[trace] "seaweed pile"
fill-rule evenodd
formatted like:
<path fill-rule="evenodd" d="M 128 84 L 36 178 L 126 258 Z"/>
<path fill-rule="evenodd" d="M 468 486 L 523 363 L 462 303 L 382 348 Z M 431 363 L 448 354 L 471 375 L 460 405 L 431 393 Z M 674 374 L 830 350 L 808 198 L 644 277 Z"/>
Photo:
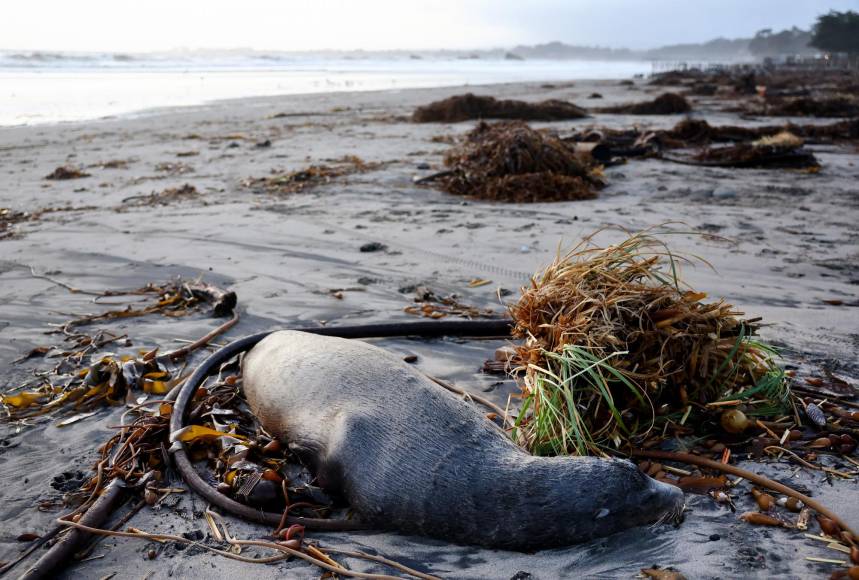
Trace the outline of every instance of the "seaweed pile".
<path fill-rule="evenodd" d="M 686 98 L 676 93 L 667 92 L 662 94 L 650 101 L 600 108 L 597 112 L 604 113 L 619 114 L 642 115 L 664 115 L 688 113 L 692 111 L 692 106 Z"/>
<path fill-rule="evenodd" d="M 663 145 L 683 147 L 692 144 L 701 144 L 711 142 L 736 142 L 751 141 L 776 135 L 785 131 L 803 139 L 807 142 L 826 143 L 837 141 L 850 141 L 859 139 L 859 118 L 822 125 L 809 124 L 799 125 L 791 123 L 781 125 L 772 125 L 753 127 L 746 127 L 726 125 L 722 126 L 713 126 L 701 119 L 685 119 L 676 124 L 671 130 L 657 132 Z"/>
<path fill-rule="evenodd" d="M 468 134 L 466 141 L 446 154 L 445 163 L 449 169 L 439 180 L 442 188 L 449 193 L 490 200 L 514 202 L 567 201 L 595 198 L 602 183 L 599 168 L 583 162 L 575 154 L 574 150 L 555 136 L 537 131 L 520 122 L 501 122 L 494 124 L 481 123 Z"/>
<path fill-rule="evenodd" d="M 791 133 L 784 131 L 773 136 L 765 137 L 750 143 L 741 143 L 728 146 L 707 148 L 695 155 L 694 158 L 697 164 L 718 167 L 753 168 L 778 168 L 801 169 L 811 171 L 816 171 L 821 167 L 814 154 L 803 147 L 803 141 Z"/>
<path fill-rule="evenodd" d="M 806 96 L 791 98 L 784 98 L 768 99 L 762 107 L 751 106 L 747 108 L 747 112 L 767 116 L 797 116 L 820 117 L 859 117 L 859 102 L 855 98 L 844 95 L 836 95 L 818 98 Z"/>
<path fill-rule="evenodd" d="M 524 371 L 523 404 L 515 423 L 514 439 L 536 454 L 603 455 L 611 451 L 639 447 L 652 433 L 684 432 L 686 423 L 701 425 L 713 415 L 711 405 L 728 400 L 752 415 L 783 414 L 793 406 L 784 372 L 776 366 L 774 350 L 754 338 L 759 322 L 742 318 L 742 314 L 723 301 L 704 302 L 706 294 L 684 287 L 678 273 L 679 264 L 690 259 L 674 254 L 650 232 L 635 233 L 619 244 L 603 248 L 590 245 L 589 238 L 534 277 L 510 311 L 515 323 L 514 335 L 526 340 L 518 349 L 519 369 Z"/>
<path fill-rule="evenodd" d="M 275 172 L 269 177 L 248 178 L 241 181 L 241 186 L 257 194 L 289 194 L 303 192 L 316 187 L 330 183 L 334 179 L 340 177 L 357 173 L 363 173 L 377 168 L 378 164 L 366 162 L 354 155 L 349 155 L 337 160 L 331 165 L 327 164 L 311 165 L 303 169 L 285 173 Z"/>
<path fill-rule="evenodd" d="M 451 123 L 479 119 L 495 119 L 545 121 L 576 119 L 586 117 L 587 111 L 571 103 L 554 99 L 533 103 L 517 100 L 499 100 L 489 96 L 480 96 L 468 93 L 463 95 L 457 95 L 419 107 L 413 112 L 413 121 L 418 123 L 445 122 Z"/>

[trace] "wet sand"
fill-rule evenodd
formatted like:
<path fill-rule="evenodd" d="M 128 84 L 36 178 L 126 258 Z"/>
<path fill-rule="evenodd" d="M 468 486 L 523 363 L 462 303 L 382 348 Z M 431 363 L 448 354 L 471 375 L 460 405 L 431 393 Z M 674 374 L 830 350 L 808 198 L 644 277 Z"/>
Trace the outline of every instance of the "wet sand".
<path fill-rule="evenodd" d="M 859 377 L 859 228 L 857 146 L 811 146 L 824 168 L 818 173 L 689 167 L 657 160 L 637 160 L 605 170 L 609 186 L 593 201 L 523 205 L 472 202 L 412 183 L 412 178 L 440 169 L 446 144 L 435 138 L 466 133 L 475 123 L 413 125 L 407 119 L 415 106 L 465 91 L 451 88 L 246 99 L 95 122 L 0 129 L 0 207 L 27 210 L 67 205 L 92 209 L 51 213 L 17 228 L 17 237 L 0 241 L 0 364 L 3 386 L 11 387 L 47 363 L 39 360 L 11 363 L 32 348 L 58 341 L 44 332 L 74 314 L 102 311 L 87 295 L 75 294 L 30 274 L 30 268 L 77 287 L 97 290 L 132 288 L 178 276 L 202 276 L 237 291 L 243 319 L 226 339 L 294 324 L 349 324 L 416 319 L 402 311 L 413 300 L 406 287 L 426 284 L 438 293 L 457 293 L 463 302 L 502 311 L 497 289 L 517 290 L 534 270 L 550 261 L 559 244 L 570 245 L 601 226 L 616 225 L 635 230 L 670 221 L 682 222 L 678 229 L 712 235 L 672 235 L 672 246 L 704 257 L 714 268 L 687 268 L 684 273 L 692 285 L 770 323 L 762 336 L 784 349 L 786 362 L 802 376 L 819 375 L 825 367 L 855 384 Z M 795 531 L 750 526 L 705 496 L 687 495 L 689 510 L 682 525 L 637 529 L 579 546 L 530 554 L 495 551 L 387 533 L 311 534 L 325 544 L 377 553 L 441 576 L 459 578 L 633 577 L 643 566 L 673 566 L 692 578 L 827 576 L 834 566 L 805 562 L 805 556 L 839 557 Z M 122 410 L 116 407 L 62 429 L 53 420 L 21 425 L 0 424 L 0 560 L 9 560 L 27 545 L 14 540 L 22 532 L 46 532 L 59 511 L 39 512 L 37 502 L 62 495 L 50 485 L 55 476 L 88 470 Z M 61 577 L 165 578 L 226 576 L 318 578 L 319 571 L 299 562 L 261 565 L 242 564 L 190 549 L 123 539 L 105 539 L 92 553 L 104 557 L 79 564 Z M 417 354 L 419 367 L 503 404 L 513 385 L 478 371 L 499 342 L 402 340 L 377 341 L 388 348 Z M 470 88 L 481 94 L 530 100 L 559 98 L 594 107 L 654 97 L 666 88 L 597 81 L 555 85 L 527 84 Z M 347 154 L 382 164 L 375 170 L 336 179 L 321 187 L 290 195 L 256 194 L 240 185 L 244 179 L 338 159 Z M 177 319 L 150 317 L 104 325 L 132 337 L 132 351 L 158 345 L 166 349 L 204 334 L 216 324 L 203 315 Z M 859 492 L 856 481 L 828 481 L 822 474 L 775 463 L 746 465 L 809 490 L 859 527 Z M 175 533 L 207 529 L 200 515 L 206 504 L 188 494 L 159 510 L 145 509 L 129 523 L 142 530 Z M 565 132 L 593 125 L 671 127 L 683 116 L 600 115 L 575 121 L 532 124 Z M 202 196 L 168 205 L 129 207 L 128 198 L 192 183 Z M 773 124 L 774 119 L 740 119 L 709 98 L 695 98 L 695 115 L 714 124 Z M 89 168 L 90 178 L 48 182 L 43 176 L 66 163 Z M 270 530 L 230 518 L 234 535 L 260 538 Z M 752 509 L 746 483 L 740 485 L 736 513 Z M 385 571 L 362 561 L 346 560 L 356 570 Z M 360 252 L 368 241 L 386 244 L 386 251 Z M 127 160 L 125 169 L 96 166 L 111 160 Z M 492 284 L 469 289 L 472 278 L 490 279 Z M 596 90 L 606 98 L 587 99 Z"/>

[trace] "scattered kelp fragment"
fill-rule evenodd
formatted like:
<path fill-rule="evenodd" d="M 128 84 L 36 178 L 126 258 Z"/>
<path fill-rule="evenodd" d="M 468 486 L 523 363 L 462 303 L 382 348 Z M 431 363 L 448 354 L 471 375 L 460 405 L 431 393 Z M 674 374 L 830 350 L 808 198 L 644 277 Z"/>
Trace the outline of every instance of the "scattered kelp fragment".
<path fill-rule="evenodd" d="M 52 180 L 65 180 L 89 177 L 91 175 L 82 170 L 71 166 L 59 166 L 52 172 L 45 177 L 45 179 Z"/>
<path fill-rule="evenodd" d="M 180 162 L 171 162 L 163 162 L 156 164 L 155 171 L 167 173 L 171 175 L 182 175 L 196 171 L 191 165 Z"/>
<path fill-rule="evenodd" d="M 101 209 L 94 206 L 53 206 L 30 211 L 19 211 L 8 208 L 4 208 L 0 207 L 0 240 L 11 239 L 19 235 L 16 226 L 22 223 L 33 222 L 39 221 L 45 215 L 56 213 L 81 211 Z"/>
<path fill-rule="evenodd" d="M 771 116 L 797 116 L 820 117 L 854 117 L 859 116 L 859 102 L 855 97 L 841 96 L 833 96 L 824 98 L 804 97 L 777 99 L 771 99 L 761 108 L 752 106 L 748 109 L 748 113 Z"/>
<path fill-rule="evenodd" d="M 466 141 L 446 154 L 445 163 L 451 170 L 439 179 L 442 188 L 452 194 L 472 196 L 482 199 L 519 202 L 558 201 L 592 199 L 602 184 L 599 168 L 590 166 L 580 160 L 572 149 L 555 136 L 534 130 L 522 122 L 500 122 L 493 125 L 481 123 L 468 134 Z"/>
<path fill-rule="evenodd" d="M 707 405 L 728 398 L 739 403 L 757 400 L 754 415 L 781 412 L 791 408 L 790 392 L 783 371 L 776 366 L 774 351 L 753 337 L 758 325 L 722 300 L 704 303 L 705 294 L 685 287 L 678 274 L 678 265 L 690 259 L 671 252 L 663 242 L 647 231 L 632 235 L 616 245 L 597 247 L 588 239 L 535 276 L 510 311 L 515 323 L 515 334 L 526 341 L 518 350 L 519 365 L 524 372 L 523 399 L 513 435 L 520 444 L 537 454 L 600 454 L 641 444 L 655 427 L 660 434 L 700 423 L 712 413 Z"/>
<path fill-rule="evenodd" d="M 256 193 L 264 193 L 287 194 L 302 192 L 331 182 L 335 178 L 357 173 L 362 173 L 376 169 L 381 165 L 377 163 L 367 163 L 357 156 L 349 155 L 335 161 L 331 164 L 312 165 L 306 168 L 286 173 L 274 173 L 270 177 L 250 178 L 242 180 L 241 186 Z"/>
<path fill-rule="evenodd" d="M 650 101 L 601 108 L 597 112 L 604 113 L 620 114 L 643 115 L 665 115 L 686 113 L 692 111 L 692 107 L 686 98 L 676 93 L 669 92 L 661 95 Z"/>
<path fill-rule="evenodd" d="M 36 352 L 50 360 L 58 360 L 50 371 L 39 373 L 37 381 L 0 396 L 0 402 L 13 420 L 47 414 L 62 409 L 72 409 L 78 413 L 102 406 L 121 404 L 145 394 L 163 395 L 184 378 L 181 369 L 172 368 L 172 364 L 196 348 L 186 347 L 159 356 L 156 349 L 143 353 L 119 355 L 102 351 L 108 345 L 129 346 L 126 336 L 99 329 L 87 333 L 80 328 L 96 322 L 159 314 L 169 317 L 186 316 L 206 305 L 211 306 L 213 315 L 222 316 L 232 314 L 237 302 L 235 294 L 198 281 L 175 280 L 163 285 L 151 284 L 133 291 L 103 292 L 102 297 L 135 296 L 151 297 L 149 303 L 137 308 L 130 305 L 124 308 L 76 318 L 57 326 L 53 333 L 63 334 L 63 343 L 52 347 L 40 347 L 19 360 L 25 360 Z"/>
<path fill-rule="evenodd" d="M 0 240 L 11 239 L 17 235 L 15 228 L 16 225 L 34 219 L 32 214 L 28 212 L 18 211 L 7 208 L 0 208 Z"/>
<path fill-rule="evenodd" d="M 497 119 L 543 121 L 574 119 L 586 117 L 587 111 L 571 103 L 554 99 L 533 103 L 516 100 L 499 100 L 489 96 L 480 96 L 468 93 L 463 95 L 457 95 L 419 107 L 413 112 L 413 120 L 418 123 L 439 122 L 447 122 L 451 123 L 479 119 Z"/>
<path fill-rule="evenodd" d="M 405 313 L 435 319 L 451 316 L 456 316 L 469 319 L 498 317 L 499 315 L 490 308 L 480 308 L 459 302 L 459 297 L 455 294 L 444 296 L 438 296 L 428 288 L 421 286 L 415 289 L 414 303 L 418 303 L 404 308 Z"/>
<path fill-rule="evenodd" d="M 747 168 L 783 168 L 813 170 L 819 169 L 820 165 L 817 159 L 811 151 L 804 148 L 802 139 L 788 132 L 782 132 L 769 137 L 764 137 L 751 143 L 744 143 L 723 147 L 707 148 L 694 156 L 695 161 L 702 165 L 724 167 Z"/>
<path fill-rule="evenodd" d="M 195 186 L 187 183 L 177 188 L 167 188 L 160 192 L 156 192 L 146 195 L 133 196 L 122 200 L 122 205 L 117 208 L 117 212 L 125 208 L 150 206 L 149 207 L 170 205 L 172 203 L 198 199 L 201 195 Z"/>

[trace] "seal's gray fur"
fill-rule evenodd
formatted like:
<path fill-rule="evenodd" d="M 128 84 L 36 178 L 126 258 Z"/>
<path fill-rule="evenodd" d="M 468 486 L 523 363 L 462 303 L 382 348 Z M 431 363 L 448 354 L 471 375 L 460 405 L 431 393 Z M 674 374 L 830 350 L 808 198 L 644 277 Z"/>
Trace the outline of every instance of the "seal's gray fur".
<path fill-rule="evenodd" d="M 456 542 L 519 550 L 566 545 L 678 514 L 684 499 L 679 489 L 648 478 L 628 461 L 591 458 L 552 458 L 532 456 L 517 446 L 472 405 L 460 400 L 390 353 L 364 342 L 283 330 L 266 337 L 244 358 L 244 391 L 251 408 L 267 430 L 310 459 L 322 486 L 341 492 L 364 520 L 379 527 L 447 539 Z"/>

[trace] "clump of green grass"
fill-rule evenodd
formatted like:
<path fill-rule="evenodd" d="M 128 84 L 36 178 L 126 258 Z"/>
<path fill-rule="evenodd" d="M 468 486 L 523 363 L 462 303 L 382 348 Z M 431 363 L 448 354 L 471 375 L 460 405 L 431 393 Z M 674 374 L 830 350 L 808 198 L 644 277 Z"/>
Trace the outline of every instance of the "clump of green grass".
<path fill-rule="evenodd" d="M 784 372 L 777 366 L 777 351 L 754 337 L 758 322 L 746 319 L 725 301 L 703 302 L 706 295 L 688 288 L 679 277 L 679 265 L 692 259 L 675 253 L 649 231 L 633 234 L 621 243 L 603 248 L 592 244 L 590 238 L 565 255 L 559 255 L 551 265 L 533 279 L 511 311 L 517 335 L 526 340 L 517 352 L 524 375 L 522 406 L 514 424 L 514 438 L 533 453 L 543 455 L 599 455 L 643 442 L 658 427 L 661 434 L 667 423 L 682 425 L 712 411 L 711 403 L 730 400 L 749 406 L 751 414 L 774 414 L 790 408 L 790 394 Z"/>

